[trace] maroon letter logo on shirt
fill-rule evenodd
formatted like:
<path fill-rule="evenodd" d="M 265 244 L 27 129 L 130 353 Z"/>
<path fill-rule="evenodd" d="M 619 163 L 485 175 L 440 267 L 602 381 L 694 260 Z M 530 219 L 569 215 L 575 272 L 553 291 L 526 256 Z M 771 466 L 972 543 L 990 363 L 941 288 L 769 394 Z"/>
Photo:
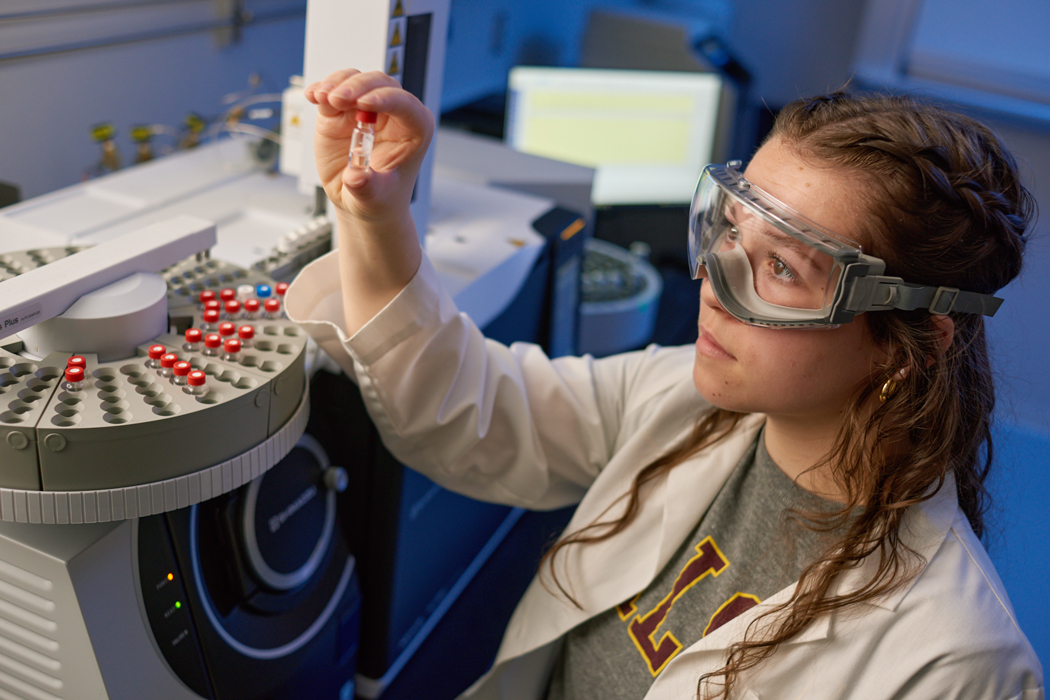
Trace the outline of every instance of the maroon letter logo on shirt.
<path fill-rule="evenodd" d="M 687 562 L 676 579 L 671 592 L 652 610 L 642 616 L 635 617 L 629 624 L 629 635 L 644 658 L 653 676 L 657 676 L 671 659 L 681 650 L 682 645 L 670 631 L 665 632 L 657 643 L 656 635 L 675 602 L 683 593 L 709 574 L 717 576 L 730 564 L 710 536 L 694 547 L 698 554 Z M 636 609 L 633 599 L 617 607 L 622 618 Z"/>

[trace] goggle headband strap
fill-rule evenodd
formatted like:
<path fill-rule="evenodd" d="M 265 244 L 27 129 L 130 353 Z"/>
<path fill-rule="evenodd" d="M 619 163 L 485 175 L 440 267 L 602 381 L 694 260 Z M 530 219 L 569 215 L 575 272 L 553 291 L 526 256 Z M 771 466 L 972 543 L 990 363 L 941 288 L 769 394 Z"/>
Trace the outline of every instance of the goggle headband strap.
<path fill-rule="evenodd" d="M 992 317 L 1004 301 L 995 296 L 960 290 L 956 288 L 943 286 L 935 287 L 911 284 L 898 277 L 871 276 L 855 278 L 845 309 L 857 313 L 873 310 L 926 310 L 935 315 L 946 315 L 953 312 L 962 313 L 975 313 Z"/>

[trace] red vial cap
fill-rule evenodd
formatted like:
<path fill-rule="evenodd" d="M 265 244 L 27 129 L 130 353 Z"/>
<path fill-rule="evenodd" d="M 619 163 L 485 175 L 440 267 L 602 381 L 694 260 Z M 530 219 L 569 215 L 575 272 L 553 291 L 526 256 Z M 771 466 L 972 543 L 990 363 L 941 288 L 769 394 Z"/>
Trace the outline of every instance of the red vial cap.
<path fill-rule="evenodd" d="M 200 292 L 199 299 L 202 304 L 215 299 L 216 296 L 214 290 L 205 290 Z"/>
<path fill-rule="evenodd" d="M 193 370 L 188 373 L 188 384 L 191 386 L 201 386 L 205 384 L 206 378 L 205 372 L 200 370 Z"/>
<path fill-rule="evenodd" d="M 166 353 L 160 358 L 161 368 L 172 368 L 177 361 L 178 363 L 178 356 L 173 353 Z"/>
<path fill-rule="evenodd" d="M 86 359 L 81 356 L 73 356 L 68 359 L 67 364 L 68 367 L 77 367 L 86 368 Z"/>
<path fill-rule="evenodd" d="M 260 308 L 260 304 L 259 300 L 254 298 L 245 300 L 244 305 L 245 311 L 252 312 L 258 312 Z"/>
<path fill-rule="evenodd" d="M 218 334 L 213 333 L 207 334 L 204 338 L 204 343 L 206 347 L 211 348 L 217 348 L 222 346 L 222 338 Z"/>
<path fill-rule="evenodd" d="M 162 345 L 151 345 L 148 350 L 148 355 L 151 360 L 158 360 L 161 356 L 167 352 L 166 346 Z"/>
<path fill-rule="evenodd" d="M 218 309 L 210 309 L 203 312 L 203 319 L 205 323 L 211 324 L 216 323 L 219 319 L 220 315 Z"/>
<path fill-rule="evenodd" d="M 283 297 L 286 293 L 290 285 L 284 282 L 276 283 L 275 290 L 276 294 Z"/>
<path fill-rule="evenodd" d="M 224 348 L 226 353 L 233 354 L 238 353 L 241 349 L 241 340 L 234 338 L 230 338 L 225 341 Z"/>
<path fill-rule="evenodd" d="M 355 118 L 357 122 L 371 123 L 376 124 L 378 113 L 359 109 L 356 112 Z"/>
<path fill-rule="evenodd" d="M 221 310 L 221 302 L 216 299 L 211 299 L 211 300 L 204 302 L 204 310 L 214 310 L 218 311 Z"/>
<path fill-rule="evenodd" d="M 225 288 L 220 291 L 219 297 L 223 301 L 228 301 L 236 298 L 236 290 L 229 288 Z"/>
<path fill-rule="evenodd" d="M 264 305 L 267 312 L 272 313 L 278 312 L 280 309 L 280 300 L 273 298 L 271 298 L 266 300 Z"/>
<path fill-rule="evenodd" d="M 174 376 L 186 376 L 192 371 L 192 366 L 190 362 L 186 361 L 179 361 L 174 364 L 173 369 Z"/>
<path fill-rule="evenodd" d="M 236 332 L 236 325 L 231 322 L 224 322 L 218 325 L 218 329 L 219 335 L 225 337 L 229 336 L 233 336 Z"/>
<path fill-rule="evenodd" d="M 239 301 L 234 299 L 226 302 L 225 307 L 226 312 L 232 314 L 239 313 L 241 305 Z"/>
<path fill-rule="evenodd" d="M 186 330 L 185 335 L 185 339 L 187 343 L 200 343 L 203 337 L 203 332 L 199 329 L 195 328 L 191 328 Z"/>
<path fill-rule="evenodd" d="M 254 330 L 253 326 L 249 325 L 241 325 L 238 330 L 238 334 L 239 338 L 244 339 L 252 339 L 254 336 Z"/>
<path fill-rule="evenodd" d="M 76 366 L 70 366 L 65 371 L 65 377 L 66 381 L 74 383 L 82 382 L 84 379 L 84 369 Z"/>

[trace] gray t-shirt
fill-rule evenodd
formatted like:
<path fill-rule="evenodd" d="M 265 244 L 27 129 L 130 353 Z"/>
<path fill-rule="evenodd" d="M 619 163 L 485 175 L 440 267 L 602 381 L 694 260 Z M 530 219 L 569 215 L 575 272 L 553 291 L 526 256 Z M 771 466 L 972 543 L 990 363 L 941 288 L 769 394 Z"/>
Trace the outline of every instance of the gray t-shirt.
<path fill-rule="evenodd" d="M 831 511 L 840 507 L 800 488 L 771 460 L 764 446 L 764 431 L 738 464 L 695 529 L 654 581 L 638 595 L 568 631 L 548 689 L 547 700 L 576 700 L 644 697 L 656 677 L 673 657 L 729 620 L 794 582 L 808 563 L 824 550 L 832 534 L 813 532 L 787 516 L 787 509 Z"/>

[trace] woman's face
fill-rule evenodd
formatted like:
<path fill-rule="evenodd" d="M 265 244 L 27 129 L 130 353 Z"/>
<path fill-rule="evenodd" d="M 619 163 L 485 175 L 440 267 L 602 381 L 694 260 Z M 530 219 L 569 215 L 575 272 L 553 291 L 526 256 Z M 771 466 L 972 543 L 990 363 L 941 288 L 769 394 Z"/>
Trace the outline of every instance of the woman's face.
<path fill-rule="evenodd" d="M 850 395 L 863 382 L 867 382 L 884 354 L 873 344 L 865 315 L 859 316 L 852 322 L 830 330 L 770 329 L 746 325 L 726 313 L 715 298 L 709 284 L 701 285 L 699 327 L 693 376 L 698 392 L 716 406 L 735 411 L 764 413 L 774 418 L 838 421 Z M 761 147 L 744 173 L 748 180 L 814 222 L 845 237 L 856 239 L 861 218 L 865 215 L 857 203 L 856 178 L 803 158 L 776 138 Z"/>

